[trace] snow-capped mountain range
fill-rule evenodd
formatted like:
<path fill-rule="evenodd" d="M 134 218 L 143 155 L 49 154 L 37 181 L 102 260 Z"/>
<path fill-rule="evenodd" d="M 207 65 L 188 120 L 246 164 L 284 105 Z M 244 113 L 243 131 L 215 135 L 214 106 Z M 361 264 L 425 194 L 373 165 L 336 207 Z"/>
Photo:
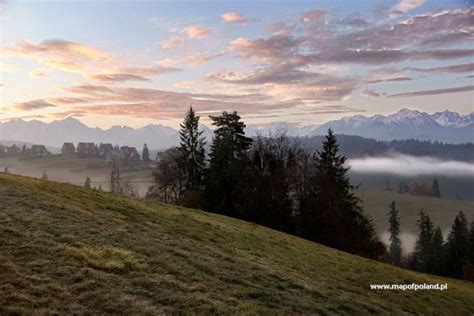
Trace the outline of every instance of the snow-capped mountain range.
<path fill-rule="evenodd" d="M 318 135 L 331 127 L 336 133 L 352 135 L 356 135 L 373 138 L 380 140 L 407 139 L 413 139 L 437 141 L 451 143 L 474 142 L 474 112 L 466 115 L 462 115 L 456 112 L 446 111 L 430 114 L 414 110 L 404 109 L 386 116 L 378 115 L 367 117 L 359 115 L 344 118 L 339 120 L 331 121 L 322 125 L 315 130 Z"/>
<path fill-rule="evenodd" d="M 284 122 L 273 122 L 262 128 L 249 127 L 245 130 L 248 136 L 253 136 L 260 134 L 265 136 L 280 131 L 286 131 L 289 136 L 307 136 L 324 135 L 330 127 L 338 134 L 355 135 L 382 140 L 405 139 L 418 139 L 453 143 L 474 142 L 474 112 L 466 115 L 462 115 L 456 112 L 446 111 L 430 114 L 414 110 L 403 109 L 387 116 L 379 115 L 368 117 L 360 115 L 352 116 L 328 122 L 322 125 L 301 126 Z M 114 126 L 108 129 L 92 128 L 73 118 L 46 123 L 37 120 L 27 121 L 19 119 L 11 120 L 0 124 L 0 140 L 9 141 L 18 141 L 57 147 L 61 147 L 64 142 L 70 142 L 77 143 L 83 141 L 99 143 L 106 142 L 114 144 L 135 146 L 141 148 L 145 142 L 153 149 L 164 149 L 177 144 L 179 140 L 178 131 L 170 127 L 154 124 L 135 129 L 127 126 Z M 209 141 L 212 137 L 212 130 L 203 124 L 202 128 Z"/>

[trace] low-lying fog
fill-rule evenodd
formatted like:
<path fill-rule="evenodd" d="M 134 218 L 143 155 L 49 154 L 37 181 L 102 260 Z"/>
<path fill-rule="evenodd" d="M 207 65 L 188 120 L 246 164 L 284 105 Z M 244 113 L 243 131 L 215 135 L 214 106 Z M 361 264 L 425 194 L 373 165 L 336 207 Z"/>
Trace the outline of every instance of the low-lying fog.
<path fill-rule="evenodd" d="M 412 253 L 414 250 L 416 242 L 418 236 L 412 233 L 402 231 L 400 235 L 401 245 L 402 243 L 402 249 L 403 255 L 407 255 Z M 389 232 L 384 232 L 379 236 L 383 243 L 384 242 L 389 248 L 390 242 L 389 236 L 390 238 Z M 443 239 L 446 240 L 449 234 L 450 230 L 451 229 L 443 230 Z"/>
<path fill-rule="evenodd" d="M 351 168 L 352 172 L 361 173 L 380 173 L 391 174 L 410 177 L 416 176 L 431 175 L 466 177 L 474 177 L 474 162 L 465 162 L 450 160 L 442 160 L 430 157 L 418 157 L 399 154 L 385 157 L 368 157 L 348 160 L 348 163 Z"/>

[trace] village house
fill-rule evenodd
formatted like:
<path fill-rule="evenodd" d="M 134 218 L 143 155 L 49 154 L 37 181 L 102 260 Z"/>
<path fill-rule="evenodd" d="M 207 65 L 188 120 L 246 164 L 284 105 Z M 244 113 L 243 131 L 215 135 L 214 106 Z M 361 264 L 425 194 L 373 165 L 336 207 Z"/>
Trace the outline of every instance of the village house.
<path fill-rule="evenodd" d="M 100 143 L 98 151 L 98 156 L 104 158 L 108 158 L 106 157 L 111 156 L 114 151 L 114 148 L 112 144 L 108 143 Z"/>
<path fill-rule="evenodd" d="M 135 147 L 123 146 L 120 149 L 121 153 L 125 159 L 126 158 L 132 160 L 139 160 L 140 158 L 140 156 L 136 148 Z"/>
<path fill-rule="evenodd" d="M 112 145 L 113 144 L 107 143 L 102 143 L 99 145 L 98 156 L 102 158 L 103 158 L 108 162 L 112 161 L 113 160 L 118 156 L 120 151 L 118 147 L 117 148 Z"/>
<path fill-rule="evenodd" d="M 32 145 L 29 151 L 30 156 L 35 157 L 42 157 L 47 156 L 51 154 L 46 148 L 44 145 Z"/>
<path fill-rule="evenodd" d="M 77 146 L 76 152 L 82 157 L 96 157 L 98 154 L 98 150 L 97 146 L 93 143 L 89 142 L 80 142 Z"/>
<path fill-rule="evenodd" d="M 63 155 L 71 155 L 75 154 L 75 148 L 74 144 L 69 142 L 65 142 L 62 147 L 61 151 Z"/>

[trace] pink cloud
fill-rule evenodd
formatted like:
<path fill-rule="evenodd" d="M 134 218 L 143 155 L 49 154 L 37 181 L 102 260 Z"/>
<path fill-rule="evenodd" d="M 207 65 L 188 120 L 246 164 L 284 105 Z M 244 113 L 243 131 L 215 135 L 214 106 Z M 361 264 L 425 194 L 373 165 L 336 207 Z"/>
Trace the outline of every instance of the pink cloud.
<path fill-rule="evenodd" d="M 206 27 L 199 25 L 193 25 L 186 27 L 184 30 L 187 35 L 189 39 L 201 39 L 206 37 L 212 34 L 212 30 Z"/>
<path fill-rule="evenodd" d="M 394 8 L 393 7 L 394 12 L 399 12 L 404 14 L 417 8 L 423 6 L 426 2 L 426 0 L 400 0 Z"/>
<path fill-rule="evenodd" d="M 173 36 L 165 40 L 160 43 L 160 47 L 165 50 L 173 50 L 182 47 L 184 43 L 184 41 L 181 37 L 177 36 Z"/>
<path fill-rule="evenodd" d="M 242 14 L 243 13 L 235 12 L 227 12 L 221 15 L 222 20 L 226 23 L 245 23 L 249 22 L 249 19 Z"/>

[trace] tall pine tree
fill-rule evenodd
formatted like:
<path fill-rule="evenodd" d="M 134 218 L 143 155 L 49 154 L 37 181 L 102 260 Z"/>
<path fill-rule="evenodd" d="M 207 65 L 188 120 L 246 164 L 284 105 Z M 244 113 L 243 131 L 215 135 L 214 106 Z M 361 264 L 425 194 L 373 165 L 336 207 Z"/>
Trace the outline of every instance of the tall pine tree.
<path fill-rule="evenodd" d="M 472 221 L 470 225 L 470 231 L 469 236 L 470 242 L 470 262 L 474 264 L 474 221 Z"/>
<path fill-rule="evenodd" d="M 433 228 L 433 224 L 429 216 L 422 211 L 420 213 L 420 217 L 417 223 L 420 231 L 419 236 L 415 244 L 415 248 L 412 256 L 410 265 L 412 269 L 419 271 L 426 272 L 430 272 L 431 268 L 432 258 L 432 252 Z"/>
<path fill-rule="evenodd" d="M 348 169 L 345 165 L 346 157 L 339 154 L 339 148 L 336 138 L 330 128 L 323 144 L 323 149 L 314 156 L 314 170 L 311 176 L 309 193 L 305 199 L 300 202 L 300 212 L 301 232 L 304 237 L 326 245 L 352 253 L 370 257 L 379 257 L 385 255 L 385 248 L 376 236 L 371 219 L 363 214 L 359 199 L 353 192 L 354 188 L 350 183 L 347 173 Z"/>
<path fill-rule="evenodd" d="M 390 235 L 390 261 L 396 265 L 400 265 L 401 261 L 401 251 L 400 228 L 400 222 L 399 213 L 396 207 L 395 201 L 392 201 L 390 205 L 389 218 L 389 225 L 390 225 L 389 229 Z"/>
<path fill-rule="evenodd" d="M 434 179 L 432 186 L 432 196 L 435 197 L 439 198 L 441 197 L 441 193 L 438 181 L 437 179 Z"/>
<path fill-rule="evenodd" d="M 145 143 L 143 147 L 142 154 L 142 159 L 147 162 L 150 161 L 150 155 L 149 150 L 146 143 Z"/>
<path fill-rule="evenodd" d="M 444 273 L 444 263 L 445 258 L 444 253 L 444 243 L 441 228 L 438 226 L 434 231 L 432 240 L 431 249 L 432 257 L 431 262 L 430 273 L 436 274 L 440 275 Z"/>
<path fill-rule="evenodd" d="M 469 255 L 470 251 L 469 236 L 468 226 L 466 218 L 463 212 L 460 212 L 456 217 L 453 224 L 447 240 L 446 247 L 447 272 L 449 276 L 460 278 L 463 276 L 463 265 L 469 262 Z"/>
<path fill-rule="evenodd" d="M 239 216 L 236 204 L 236 200 L 240 190 L 239 185 L 242 181 L 242 177 L 245 172 L 245 165 L 247 158 L 246 154 L 253 140 L 245 136 L 245 124 L 240 120 L 240 116 L 235 111 L 231 113 L 224 112 L 219 116 L 209 116 L 216 127 L 210 153 L 210 164 L 206 179 L 206 187 L 205 192 L 207 207 L 209 210 L 235 216 Z"/>
<path fill-rule="evenodd" d="M 197 190 L 201 188 L 205 165 L 205 151 L 204 146 L 206 142 L 204 137 L 202 136 L 203 132 L 199 130 L 199 121 L 200 117 L 196 115 L 194 110 L 191 106 L 185 116 L 183 123 L 180 126 L 180 144 L 178 148 L 180 155 L 179 167 L 182 168 L 182 173 L 184 176 L 184 183 L 186 190 Z"/>

